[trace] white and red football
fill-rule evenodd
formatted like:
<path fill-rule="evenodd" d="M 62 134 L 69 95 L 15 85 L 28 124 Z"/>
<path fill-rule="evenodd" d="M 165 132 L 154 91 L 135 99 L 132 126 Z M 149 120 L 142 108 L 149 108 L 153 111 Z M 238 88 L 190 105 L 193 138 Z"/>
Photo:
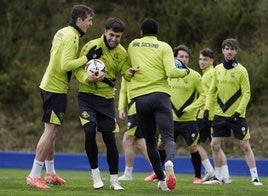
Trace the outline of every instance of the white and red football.
<path fill-rule="evenodd" d="M 85 71 L 90 75 L 94 73 L 96 73 L 96 75 L 98 75 L 105 74 L 106 70 L 106 66 L 105 66 L 104 62 L 99 59 L 90 59 L 92 60 L 88 61 L 85 67 Z"/>

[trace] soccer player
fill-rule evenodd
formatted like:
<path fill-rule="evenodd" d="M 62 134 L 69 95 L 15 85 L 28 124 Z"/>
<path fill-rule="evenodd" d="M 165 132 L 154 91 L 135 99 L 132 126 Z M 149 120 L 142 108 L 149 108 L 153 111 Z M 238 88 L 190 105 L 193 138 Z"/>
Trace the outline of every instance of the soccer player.
<path fill-rule="evenodd" d="M 174 127 L 174 136 L 175 142 L 179 135 L 182 135 L 186 142 L 191 156 L 191 160 L 194 168 L 195 176 L 193 179 L 193 184 L 201 184 L 201 158 L 198 149 L 198 143 L 200 135 L 196 120 L 196 111 L 203 105 L 205 101 L 205 97 L 201 81 L 201 77 L 199 73 L 190 68 L 190 74 L 183 78 L 177 79 L 169 79 L 169 84 L 171 91 L 171 100 L 173 109 Z M 174 48 L 174 58 L 182 62 L 187 67 L 189 63 L 190 51 L 188 47 L 184 45 L 180 45 Z M 199 148 L 203 149 L 201 146 Z"/>
<path fill-rule="evenodd" d="M 99 38 L 90 41 L 84 45 L 79 56 L 82 56 L 88 53 L 89 49 L 95 46 L 102 49 L 103 54 L 100 58 L 106 65 L 107 72 L 103 75 L 104 77 L 97 81 L 90 81 L 87 73 L 85 72 L 83 67 L 76 69 L 74 73 L 79 82 L 79 89 L 78 100 L 80 120 L 84 130 L 85 136 L 85 149 L 91 170 L 93 181 L 93 186 L 96 190 L 104 186 L 98 165 L 98 147 L 96 141 L 96 131 L 101 132 L 103 140 L 107 150 L 107 161 L 109 166 L 110 178 L 110 188 L 114 190 L 123 190 L 124 188 L 118 183 L 118 166 L 119 156 L 114 133 L 116 123 L 115 119 L 115 105 L 114 101 L 115 93 L 114 83 L 118 74 L 121 74 L 126 80 L 130 80 L 134 72 L 132 72 L 134 68 L 130 68 L 127 52 L 120 43 L 121 38 L 125 28 L 124 22 L 116 17 L 112 17 L 107 20 L 103 35 Z"/>
<path fill-rule="evenodd" d="M 199 56 L 199 68 L 201 69 L 202 73 L 202 82 L 204 93 L 206 94 L 208 90 L 212 77 L 214 59 L 214 55 L 213 51 L 209 48 L 205 48 L 200 51 Z M 211 112 L 209 117 L 204 116 L 204 112 L 203 108 L 200 108 L 197 115 L 197 122 L 199 130 L 200 137 L 199 140 L 200 142 L 204 143 L 208 140 L 211 141 L 211 124 L 214 114 L 215 113 Z M 198 150 L 202 160 L 202 163 L 205 169 L 205 175 L 202 179 L 202 181 L 206 181 L 214 177 L 215 173 L 213 168 L 209 160 L 207 152 L 203 148 L 199 148 L 200 144 L 199 142 L 198 149 Z"/>
<path fill-rule="evenodd" d="M 221 149 L 221 145 L 223 138 L 227 138 L 231 136 L 231 129 L 236 139 L 240 140 L 240 147 L 244 152 L 247 165 L 251 174 L 252 184 L 256 186 L 262 185 L 258 177 L 258 173 L 257 171 L 255 157 L 249 141 L 250 137 L 248 125 L 246 118 L 246 110 L 250 97 L 250 84 L 247 69 L 239 63 L 236 57 L 238 50 L 238 43 L 236 39 L 230 38 L 224 40 L 222 43 L 222 48 L 223 60 L 221 64 L 217 65 L 214 69 L 213 75 L 206 102 L 205 110 L 207 114 L 215 105 L 215 115 L 212 124 L 213 131 L 211 145 L 215 167 L 215 172 L 216 172 L 214 180 L 203 182 L 206 184 L 222 184 L 222 177 L 220 168 L 222 163 Z M 217 104 L 213 104 L 216 95 Z"/>
<path fill-rule="evenodd" d="M 87 6 L 81 4 L 73 6 L 71 13 L 71 20 L 68 25 L 68 26 L 61 29 L 54 35 L 50 52 L 50 57 L 49 64 L 43 77 L 40 86 L 43 103 L 43 116 L 42 120 L 44 123 L 44 131 L 40 138 L 36 148 L 36 153 L 31 171 L 26 180 L 26 183 L 31 186 L 42 189 L 49 188 L 45 182 L 53 184 L 65 184 L 66 181 L 56 174 L 54 166 L 54 154 L 56 138 L 59 126 L 60 126 L 66 109 L 68 85 L 71 77 L 72 70 L 84 65 L 86 62 L 94 57 L 97 58 L 101 51 L 93 49 L 90 50 L 81 57 L 77 58 L 77 52 L 79 45 L 79 38 L 85 34 L 90 25 L 91 27 L 94 14 L 93 10 Z M 44 164 L 45 164 L 46 170 L 45 181 L 41 177 L 41 172 Z M 94 76 L 93 80 L 99 77 Z"/>
<path fill-rule="evenodd" d="M 118 108 L 118 114 L 120 119 L 123 120 L 127 117 L 128 122 L 126 131 L 124 132 L 123 141 L 123 145 L 125 157 L 125 160 L 126 164 L 124 174 L 117 179 L 124 181 L 133 179 L 132 175 L 133 169 L 134 158 L 135 154 L 135 150 L 134 145 L 140 151 L 148 163 L 150 164 L 149 158 L 147 152 L 145 140 L 140 129 L 138 128 L 137 124 L 137 120 L 136 107 L 135 100 L 130 100 L 129 97 L 129 92 L 128 83 L 123 77 L 121 81 L 121 86 L 119 95 Z"/>
<path fill-rule="evenodd" d="M 162 191 L 168 191 L 175 188 L 176 180 L 173 167 L 175 154 L 176 145 L 174 141 L 173 130 L 173 125 L 172 110 L 169 95 L 169 88 L 167 78 L 178 78 L 186 76 L 188 73 L 188 69 L 177 69 L 174 64 L 172 48 L 166 43 L 157 39 L 158 31 L 158 24 L 154 19 L 146 18 L 141 24 L 141 38 L 134 39 L 128 46 L 128 52 L 132 66 L 138 66 L 139 69 L 129 83 L 130 99 L 135 99 L 136 103 L 137 118 L 139 127 L 141 130 L 146 141 L 147 152 L 155 173 L 159 179 L 158 186 Z M 165 144 L 166 158 L 165 166 L 166 176 L 165 176 L 157 149 L 156 128 L 158 128 L 161 135 L 162 140 Z"/>

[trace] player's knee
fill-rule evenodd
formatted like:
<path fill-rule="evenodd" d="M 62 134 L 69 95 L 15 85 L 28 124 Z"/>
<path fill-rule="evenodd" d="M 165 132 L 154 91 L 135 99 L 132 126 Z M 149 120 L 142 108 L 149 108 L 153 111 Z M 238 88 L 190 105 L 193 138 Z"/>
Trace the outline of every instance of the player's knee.
<path fill-rule="evenodd" d="M 115 143 L 115 137 L 113 132 L 102 132 L 102 136 L 105 143 Z"/>
<path fill-rule="evenodd" d="M 130 136 L 124 136 L 123 141 L 124 142 L 122 142 L 124 147 L 132 146 L 134 141 Z"/>
<path fill-rule="evenodd" d="M 250 142 L 241 142 L 241 148 L 244 152 L 248 152 L 251 151 L 251 147 L 249 143 Z"/>
<path fill-rule="evenodd" d="M 135 140 L 136 148 L 141 151 L 143 149 L 147 146 L 146 145 L 144 138 L 139 138 Z"/>
<path fill-rule="evenodd" d="M 221 148 L 220 143 L 217 143 L 211 142 L 211 145 L 210 143 L 212 151 L 220 151 Z"/>
<path fill-rule="evenodd" d="M 96 133 L 96 125 L 97 124 L 93 123 L 89 122 L 91 123 L 87 123 L 83 126 L 85 134 L 88 135 L 92 135 Z"/>

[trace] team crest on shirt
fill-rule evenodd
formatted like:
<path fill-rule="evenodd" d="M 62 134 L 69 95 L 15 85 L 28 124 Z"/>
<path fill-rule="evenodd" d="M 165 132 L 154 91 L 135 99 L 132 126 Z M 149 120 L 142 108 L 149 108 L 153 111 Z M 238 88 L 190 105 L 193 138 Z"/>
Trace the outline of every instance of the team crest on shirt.
<path fill-rule="evenodd" d="M 117 53 L 114 54 L 114 59 L 118 60 L 119 58 L 119 54 Z"/>

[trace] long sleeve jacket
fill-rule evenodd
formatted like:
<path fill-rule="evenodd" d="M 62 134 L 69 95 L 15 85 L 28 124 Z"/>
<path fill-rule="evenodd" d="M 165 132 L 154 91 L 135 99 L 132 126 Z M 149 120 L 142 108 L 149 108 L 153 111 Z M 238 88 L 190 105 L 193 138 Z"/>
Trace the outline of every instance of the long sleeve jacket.
<path fill-rule="evenodd" d="M 72 26 L 68 26 L 61 29 L 56 33 L 54 37 L 52 42 L 52 46 L 50 52 L 50 60 L 48 66 L 40 84 L 40 88 L 49 92 L 62 93 L 66 94 L 68 91 L 68 86 L 71 74 L 71 71 L 86 64 L 87 60 L 87 56 L 82 56 L 78 59 L 77 57 L 79 45 L 79 39 L 80 35 L 78 31 L 74 28 Z"/>
<path fill-rule="evenodd" d="M 184 69 L 179 69 L 175 67 L 173 53 L 172 48 L 166 43 L 158 40 L 156 36 L 146 36 L 141 38 L 133 40 L 129 45 L 128 50 L 130 61 L 132 66 L 139 66 L 139 71 L 136 72 L 130 83 L 130 99 L 147 94 L 155 92 L 163 92 L 169 94 L 169 88 L 167 78 L 175 78 L 184 77 L 188 72 Z"/>
<path fill-rule="evenodd" d="M 223 65 L 224 64 L 220 64 L 215 67 L 212 80 L 209 91 L 208 90 L 208 95 L 205 108 L 210 110 L 213 105 L 213 97 L 216 96 L 217 102 L 215 109 L 215 115 L 221 115 L 219 116 L 229 117 L 235 113 L 233 112 L 238 112 L 240 115 L 240 117 L 245 117 L 246 109 L 250 99 L 250 86 L 248 74 L 247 70 L 242 65 L 238 63 L 238 65 L 231 69 L 225 69 Z"/>
<path fill-rule="evenodd" d="M 107 71 L 105 76 L 109 81 L 115 82 L 117 76 L 120 74 L 127 80 L 130 80 L 131 77 L 126 73 L 130 67 L 127 53 L 124 47 L 119 43 L 114 49 L 108 49 L 104 41 L 103 34 L 100 38 L 90 41 L 84 45 L 81 51 L 80 56 L 87 54 L 90 49 L 94 46 L 101 47 L 103 52 L 103 54 L 100 58 L 105 64 Z M 74 71 L 74 73 L 79 82 L 79 92 L 91 93 L 100 96 L 107 98 L 115 98 L 115 89 L 108 84 L 103 82 L 98 82 L 92 83 L 88 82 L 88 75 L 85 71 L 83 66 Z"/>

